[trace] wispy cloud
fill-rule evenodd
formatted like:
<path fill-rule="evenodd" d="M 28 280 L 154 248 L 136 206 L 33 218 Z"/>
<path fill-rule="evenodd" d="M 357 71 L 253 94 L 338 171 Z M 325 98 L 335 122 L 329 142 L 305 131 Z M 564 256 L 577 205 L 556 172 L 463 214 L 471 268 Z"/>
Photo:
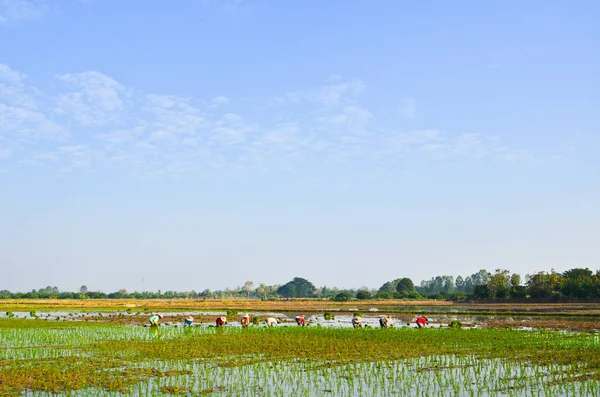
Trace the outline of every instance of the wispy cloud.
<path fill-rule="evenodd" d="M 293 103 L 308 102 L 312 102 L 329 108 L 355 103 L 357 97 L 367 88 L 361 81 L 356 79 L 352 81 L 326 85 L 310 90 L 292 92 L 288 93 L 283 96 L 276 97 L 280 101 L 288 101 Z"/>
<path fill-rule="evenodd" d="M 41 18 L 48 10 L 48 6 L 45 1 L 39 0 L 0 0 L 0 26 L 5 25 L 17 24 L 24 21 L 31 20 L 35 20 Z"/>
<path fill-rule="evenodd" d="M 71 91 L 59 95 L 58 99 L 56 112 L 60 114 L 65 114 L 71 119 L 82 125 L 99 125 L 117 121 L 120 117 L 124 109 L 124 96 L 126 95 L 124 87 L 113 79 L 101 73 L 94 71 L 75 74 L 66 74 L 57 77 L 67 84 Z"/>
<path fill-rule="evenodd" d="M 399 131 L 384 125 L 365 101 L 363 94 L 367 88 L 361 80 L 337 80 L 323 85 L 255 101 L 251 106 L 264 108 L 273 104 L 272 98 L 278 98 L 276 111 L 258 116 L 248 110 L 246 102 L 221 96 L 204 99 L 161 94 L 142 94 L 97 71 L 59 75 L 58 92 L 41 93 L 28 80 L 26 75 L 0 64 L 0 158 L 5 163 L 12 162 L 68 172 L 106 167 L 120 169 L 142 178 L 176 176 L 188 173 L 209 175 L 217 169 L 246 173 L 279 170 L 294 172 L 317 166 L 354 167 L 357 163 L 364 167 L 380 168 L 394 163 L 398 157 L 415 156 L 448 161 L 457 158 L 479 161 L 491 157 L 509 161 L 519 161 L 528 157 L 527 151 L 511 149 L 501 144 L 501 139 L 480 133 L 452 135 L 433 128 L 410 131 Z"/>
<path fill-rule="evenodd" d="M 12 85 L 19 85 L 26 78 L 25 74 L 19 72 L 11 69 L 8 65 L 0 64 L 0 81 L 6 82 Z"/>
<path fill-rule="evenodd" d="M 472 157 L 476 158 L 480 158 L 484 157 L 489 154 L 491 149 L 485 145 L 481 138 L 481 134 L 471 133 L 461 135 L 457 138 L 453 148 L 453 153 L 462 156 Z"/>

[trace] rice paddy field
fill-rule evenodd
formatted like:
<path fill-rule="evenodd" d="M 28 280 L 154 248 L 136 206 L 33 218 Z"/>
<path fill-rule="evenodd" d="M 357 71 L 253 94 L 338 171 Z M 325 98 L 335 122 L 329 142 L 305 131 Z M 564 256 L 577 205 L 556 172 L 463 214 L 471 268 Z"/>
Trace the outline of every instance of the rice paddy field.
<path fill-rule="evenodd" d="M 178 313 L 158 327 L 144 327 L 151 313 L 46 311 L 0 317 L 0 396 L 78 396 L 83 395 L 134 396 L 186 395 L 237 396 L 600 396 L 600 341 L 596 331 L 587 329 L 574 331 L 544 327 L 514 327 L 501 323 L 490 326 L 448 327 L 442 314 L 437 315 L 440 321 L 424 329 L 417 329 L 399 313 L 394 314 L 393 327 L 382 329 L 375 325 L 356 329 L 346 326 L 348 314 L 324 322 L 316 313 L 308 327 L 298 327 L 283 314 L 281 326 L 268 328 L 261 322 L 241 329 L 238 315 L 229 315 L 230 323 L 222 328 L 214 327 L 212 321 L 217 313 L 196 312 L 196 318 L 206 318 L 205 323 L 183 328 L 177 321 Z M 378 314 L 363 314 L 365 320 L 377 320 Z M 117 320 L 128 316 L 137 320 L 121 322 Z"/>

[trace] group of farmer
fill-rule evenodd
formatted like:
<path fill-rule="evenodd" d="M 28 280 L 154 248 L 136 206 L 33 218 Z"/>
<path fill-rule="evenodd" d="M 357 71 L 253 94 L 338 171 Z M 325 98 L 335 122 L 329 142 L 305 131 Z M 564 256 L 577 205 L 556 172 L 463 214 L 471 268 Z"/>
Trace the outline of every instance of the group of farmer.
<path fill-rule="evenodd" d="M 381 328 L 388 328 L 391 324 L 392 318 L 388 315 L 379 318 L 379 323 Z M 422 328 L 426 326 L 429 322 L 428 318 L 424 316 L 419 316 L 415 321 L 418 328 Z M 362 319 L 360 315 L 355 315 L 352 319 L 352 325 L 354 328 L 358 328 L 362 327 Z"/>
<path fill-rule="evenodd" d="M 391 324 L 392 318 L 388 315 L 380 317 L 379 322 L 381 328 L 388 328 Z M 415 321 L 418 328 L 424 328 L 429 322 L 428 318 L 424 316 L 420 316 Z M 164 317 L 160 314 L 149 317 L 150 326 L 158 326 L 160 320 Z M 357 314 L 352 319 L 352 325 L 354 328 L 358 328 L 362 327 L 362 318 Z M 240 320 L 241 325 L 244 329 L 250 325 L 250 314 L 245 314 Z M 224 316 L 219 316 L 216 320 L 216 327 L 223 327 L 227 322 L 227 318 Z M 278 318 L 270 317 L 265 320 L 268 327 L 276 326 L 279 322 Z M 307 322 L 305 316 L 296 316 L 295 320 L 298 326 L 305 326 Z M 194 319 L 191 315 L 184 318 L 184 326 L 192 326 Z"/>

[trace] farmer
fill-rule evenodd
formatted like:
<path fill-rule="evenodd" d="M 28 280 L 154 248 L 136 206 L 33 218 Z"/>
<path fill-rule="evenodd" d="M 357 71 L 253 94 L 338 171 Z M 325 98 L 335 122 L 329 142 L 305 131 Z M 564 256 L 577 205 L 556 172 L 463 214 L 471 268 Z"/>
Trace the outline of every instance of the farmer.
<path fill-rule="evenodd" d="M 384 316 L 379 319 L 380 327 L 382 328 L 386 328 L 390 325 L 392 320 L 390 316 L 388 315 L 389 316 Z"/>
<path fill-rule="evenodd" d="M 354 328 L 358 328 L 361 327 L 361 321 L 362 321 L 361 317 L 357 315 L 358 316 L 354 316 L 352 320 L 352 325 Z"/>
<path fill-rule="evenodd" d="M 184 319 L 184 326 L 192 326 L 194 320 L 192 316 L 190 315 Z"/>
<path fill-rule="evenodd" d="M 225 325 L 227 322 L 227 320 L 225 316 L 221 316 L 216 319 L 216 325 L 217 327 L 221 327 Z"/>
<path fill-rule="evenodd" d="M 303 316 L 296 316 L 295 320 L 299 327 L 300 326 L 305 326 L 306 324 L 306 318 Z"/>
<path fill-rule="evenodd" d="M 422 328 L 426 326 L 428 323 L 428 318 L 424 316 L 423 316 L 416 318 L 416 323 L 418 327 L 418 328 Z"/>
<path fill-rule="evenodd" d="M 277 325 L 279 323 L 278 319 L 277 319 L 273 317 L 268 317 L 266 321 L 268 327 L 272 327 Z"/>
<path fill-rule="evenodd" d="M 246 314 L 241 318 L 240 323 L 241 321 L 241 326 L 244 328 L 248 327 L 250 322 L 250 318 L 249 314 Z"/>
<path fill-rule="evenodd" d="M 154 315 L 149 318 L 150 326 L 153 327 L 157 327 L 159 324 L 159 320 L 163 318 L 164 317 L 160 314 L 156 315 Z"/>

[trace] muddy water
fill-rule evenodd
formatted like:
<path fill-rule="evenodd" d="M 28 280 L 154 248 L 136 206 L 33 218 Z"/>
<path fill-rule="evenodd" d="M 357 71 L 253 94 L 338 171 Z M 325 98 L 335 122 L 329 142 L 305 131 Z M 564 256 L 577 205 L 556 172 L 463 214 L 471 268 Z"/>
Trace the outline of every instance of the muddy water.
<path fill-rule="evenodd" d="M 148 326 L 148 318 L 154 314 L 162 314 L 161 326 L 183 327 L 184 318 L 190 315 L 195 319 L 194 326 L 200 326 L 205 327 L 214 326 L 216 318 L 220 316 L 227 316 L 228 320 L 226 327 L 241 327 L 240 320 L 242 315 L 249 314 L 251 318 L 258 317 L 260 322 L 251 326 L 266 327 L 266 318 L 275 316 L 279 321 L 278 327 L 297 326 L 294 319 L 298 315 L 306 315 L 308 326 L 343 328 L 352 327 L 352 319 L 355 308 L 343 310 L 331 311 L 334 319 L 325 319 L 323 313 L 279 312 L 240 311 L 235 315 L 222 311 L 191 311 L 171 312 L 105 311 L 83 312 L 53 311 L 36 311 L 35 313 L 23 311 L 12 312 L 11 317 L 31 320 L 76 321 L 116 323 L 140 326 Z M 444 327 L 454 320 L 460 321 L 464 327 L 483 327 L 488 324 L 502 327 L 507 325 L 524 328 L 546 326 L 554 327 L 557 323 L 562 324 L 557 328 L 589 330 L 600 328 L 600 320 L 597 316 L 539 315 L 530 315 L 519 313 L 475 313 L 431 312 L 423 309 L 422 313 L 426 314 L 429 319 L 429 327 Z M 415 320 L 417 316 L 413 313 L 386 313 L 372 309 L 368 311 L 361 311 L 362 319 L 362 325 L 368 327 L 379 327 L 379 318 L 387 314 L 392 318 L 391 327 L 416 327 Z M 0 319 L 9 317 L 8 312 L 0 312 Z"/>
<path fill-rule="evenodd" d="M 124 322 L 134 325 L 140 324 L 147 325 L 147 319 L 154 314 L 160 314 L 164 316 L 161 325 L 166 326 L 183 326 L 183 319 L 191 314 L 195 319 L 194 326 L 213 326 L 217 317 L 222 316 L 228 316 L 228 327 L 241 327 L 240 319 L 243 314 L 248 314 L 252 317 L 260 317 L 260 324 L 251 324 L 251 326 L 266 326 L 266 318 L 271 317 L 277 318 L 279 322 L 276 327 L 296 326 L 295 317 L 301 313 L 255 312 L 241 312 L 237 315 L 232 316 L 223 311 L 194 311 L 139 313 L 135 312 L 77 312 L 55 311 L 38 311 L 34 312 L 14 311 L 9 317 L 33 320 L 72 321 Z M 333 319 L 325 319 L 323 313 L 307 315 L 307 326 L 316 326 L 341 328 L 352 327 L 353 314 L 334 312 Z M 453 320 L 458 320 L 468 325 L 477 321 L 472 317 L 444 316 L 429 316 L 429 327 L 443 327 Z M 414 321 L 417 316 L 409 315 L 392 315 L 391 327 L 416 327 Z M 379 327 L 379 318 L 383 315 L 375 312 L 362 313 L 362 327 Z M 1 312 L 0 318 L 9 318 L 8 312 Z"/>

